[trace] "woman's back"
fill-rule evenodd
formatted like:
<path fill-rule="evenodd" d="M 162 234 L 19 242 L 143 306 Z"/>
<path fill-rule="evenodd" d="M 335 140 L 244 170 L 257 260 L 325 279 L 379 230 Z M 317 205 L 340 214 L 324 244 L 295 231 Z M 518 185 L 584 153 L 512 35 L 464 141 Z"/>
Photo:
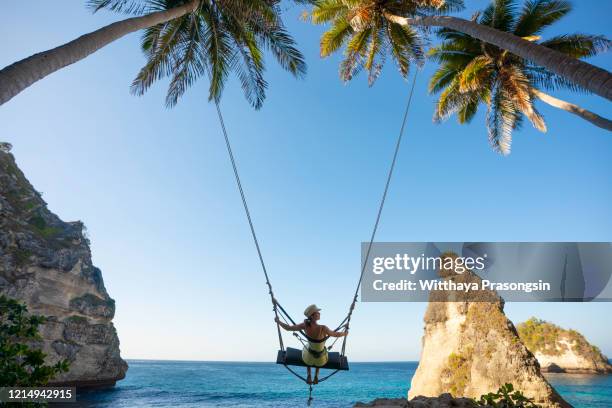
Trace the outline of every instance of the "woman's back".
<path fill-rule="evenodd" d="M 325 336 L 326 332 L 325 330 L 325 326 L 313 322 L 305 325 L 305 329 L 304 330 L 307 336 L 316 340 L 322 340 Z"/>
<path fill-rule="evenodd" d="M 303 356 L 303 360 L 310 365 L 317 366 L 323 365 L 327 360 L 325 341 L 326 333 L 326 326 L 319 325 L 315 322 L 306 322 L 304 331 L 308 337 L 313 340 L 308 340 L 308 344 L 305 351 L 310 355 Z"/>

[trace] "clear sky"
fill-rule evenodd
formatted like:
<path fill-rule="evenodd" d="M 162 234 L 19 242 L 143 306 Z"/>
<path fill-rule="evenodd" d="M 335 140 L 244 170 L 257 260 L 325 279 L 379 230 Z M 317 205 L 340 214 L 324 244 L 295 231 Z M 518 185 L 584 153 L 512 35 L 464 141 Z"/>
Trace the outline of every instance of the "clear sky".
<path fill-rule="evenodd" d="M 12 142 L 17 162 L 54 211 L 64 220 L 84 220 L 91 240 L 94 263 L 102 269 L 106 287 L 118 305 L 115 320 L 125 358 L 270 361 L 276 357 L 277 341 L 268 295 L 231 171 L 213 105 L 207 103 L 205 80 L 190 90 L 175 109 L 164 109 L 165 84 L 158 84 L 143 98 L 129 95 L 129 84 L 144 61 L 138 46 L 140 34 L 133 34 L 39 82 L 0 108 L 0 140 Z M 390 62 L 372 89 L 362 75 L 346 86 L 338 80 L 338 58 L 320 59 L 317 42 L 322 29 L 299 21 L 301 6 L 289 6 L 285 18 L 307 60 L 309 71 L 305 80 L 295 80 L 268 59 L 269 98 L 258 113 L 249 107 L 235 81 L 227 86 L 222 105 L 277 298 L 298 318 L 306 305 L 315 302 L 323 308 L 323 322 L 333 326 L 346 313 L 359 272 L 360 243 L 369 237 L 409 87 Z M 459 126 L 454 118 L 442 125 L 432 124 L 433 100 L 425 90 L 433 66 L 429 63 L 418 81 L 404 143 L 378 235 L 379 241 L 612 241 L 612 135 L 566 113 L 539 104 L 550 131 L 542 135 L 528 125 L 514 136 L 513 153 L 505 159 L 488 148 L 483 112 L 468 126 Z M 0 2 L 0 67 L 58 45 L 122 17 L 108 13 L 91 15 L 82 1 L 56 1 Z M 418 360 L 426 304 L 387 304 L 359 303 L 355 312 L 349 344 L 352 360 Z M 507 304 L 506 311 L 515 323 L 534 315 L 580 331 L 612 357 L 612 333 L 609 328 L 610 303 L 590 304 Z M 575 11 L 546 36 L 562 31 L 612 35 L 609 23 L 612 3 L 598 0 L 574 1 Z M 556 92 L 561 97 L 611 117 L 610 103 L 599 97 Z M 487 4 L 486 0 L 467 0 L 467 15 Z M 608 53 L 591 61 L 610 70 L 612 59 Z"/>

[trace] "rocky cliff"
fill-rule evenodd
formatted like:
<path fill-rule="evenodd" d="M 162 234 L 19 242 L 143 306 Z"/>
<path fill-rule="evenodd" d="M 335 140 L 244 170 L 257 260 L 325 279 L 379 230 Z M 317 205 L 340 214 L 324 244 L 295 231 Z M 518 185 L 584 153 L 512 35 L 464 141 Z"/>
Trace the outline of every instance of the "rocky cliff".
<path fill-rule="evenodd" d="M 612 366 L 598 348 L 587 341 L 584 336 L 574 330 L 564 329 L 551 323 L 531 317 L 531 319 L 516 326 L 522 341 L 538 360 L 543 371 L 552 372 L 582 373 L 593 374 L 603 374 L 612 373 Z"/>
<path fill-rule="evenodd" d="M 120 356 L 118 336 L 112 322 L 115 310 L 115 304 L 106 291 L 100 270 L 93 265 L 88 241 L 84 234 L 82 222 L 64 222 L 48 210 L 46 204 L 18 167 L 7 146 L 3 145 L 0 151 L 0 293 L 25 303 L 30 313 L 47 316 L 48 320 L 41 328 L 42 340 L 39 345 L 47 355 L 49 364 L 67 358 L 71 363 L 70 370 L 53 381 L 57 383 L 67 383 L 82 386 L 108 386 L 125 377 L 127 364 Z"/>
<path fill-rule="evenodd" d="M 418 368 L 412 380 L 409 399 L 419 396 L 434 397 L 444 393 L 450 393 L 454 396 L 477 398 L 481 395 L 496 390 L 505 383 L 511 383 L 528 397 L 544 407 L 566 407 L 571 406 L 562 399 L 541 374 L 538 362 L 531 352 L 523 345 L 512 323 L 505 317 L 503 300 L 493 291 L 464 292 L 434 291 L 430 295 L 429 303 L 425 316 L 425 331 L 422 341 L 422 352 Z M 447 270 L 441 270 L 440 275 L 445 279 L 460 282 L 479 282 L 480 278 L 470 272 L 460 274 Z"/>

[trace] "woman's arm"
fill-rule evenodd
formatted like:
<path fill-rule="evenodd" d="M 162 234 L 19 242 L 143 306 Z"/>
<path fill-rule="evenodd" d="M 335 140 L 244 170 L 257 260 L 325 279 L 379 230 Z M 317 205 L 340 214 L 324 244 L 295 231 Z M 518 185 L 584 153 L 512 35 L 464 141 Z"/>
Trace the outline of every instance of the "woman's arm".
<path fill-rule="evenodd" d="M 343 337 L 348 335 L 348 330 L 342 331 L 343 332 L 335 331 L 334 331 L 330 329 L 326 326 L 324 326 L 324 330 L 327 335 L 331 337 Z"/>
<path fill-rule="evenodd" d="M 284 330 L 291 331 L 297 331 L 302 330 L 305 328 L 305 324 L 303 322 L 299 324 L 295 325 L 289 325 L 281 321 L 280 321 L 278 317 L 275 317 L 275 322 L 281 326 Z"/>

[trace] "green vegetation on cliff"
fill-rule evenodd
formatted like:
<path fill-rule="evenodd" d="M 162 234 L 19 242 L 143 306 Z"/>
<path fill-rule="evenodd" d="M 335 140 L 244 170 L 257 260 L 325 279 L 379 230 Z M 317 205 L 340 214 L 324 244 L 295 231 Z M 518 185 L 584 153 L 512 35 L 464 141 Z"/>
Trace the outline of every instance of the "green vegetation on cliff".
<path fill-rule="evenodd" d="M 442 374 L 448 379 L 451 394 L 457 396 L 465 395 L 464 394 L 465 389 L 471 381 L 471 377 L 470 373 L 473 349 L 469 348 L 464 355 L 460 354 L 452 353 L 449 355 L 446 367 Z"/>
<path fill-rule="evenodd" d="M 541 408 L 541 406 L 535 404 L 533 399 L 527 398 L 520 390 L 515 390 L 513 384 L 506 383 L 497 390 L 497 392 L 492 392 L 481 396 L 479 400 L 475 402 L 477 406 L 482 406 L 498 408 Z"/>
<path fill-rule="evenodd" d="M 26 306 L 4 296 L 0 296 L 0 386 L 4 387 L 11 386 L 38 386 L 45 385 L 59 373 L 67 372 L 70 364 L 67 360 L 59 361 L 53 365 L 45 365 L 45 354 L 39 349 L 31 346 L 41 339 L 37 328 L 46 320 L 43 316 L 28 315 Z"/>
<path fill-rule="evenodd" d="M 597 359 L 604 359 L 604 358 L 599 348 L 589 343 L 583 335 L 574 330 L 568 329 L 564 329 L 556 325 L 546 321 L 533 317 L 525 322 L 517 325 L 517 330 L 522 341 L 532 353 L 538 352 L 546 355 L 557 356 L 562 354 L 569 350 L 568 347 L 571 347 L 573 352 L 588 358 Z"/>

